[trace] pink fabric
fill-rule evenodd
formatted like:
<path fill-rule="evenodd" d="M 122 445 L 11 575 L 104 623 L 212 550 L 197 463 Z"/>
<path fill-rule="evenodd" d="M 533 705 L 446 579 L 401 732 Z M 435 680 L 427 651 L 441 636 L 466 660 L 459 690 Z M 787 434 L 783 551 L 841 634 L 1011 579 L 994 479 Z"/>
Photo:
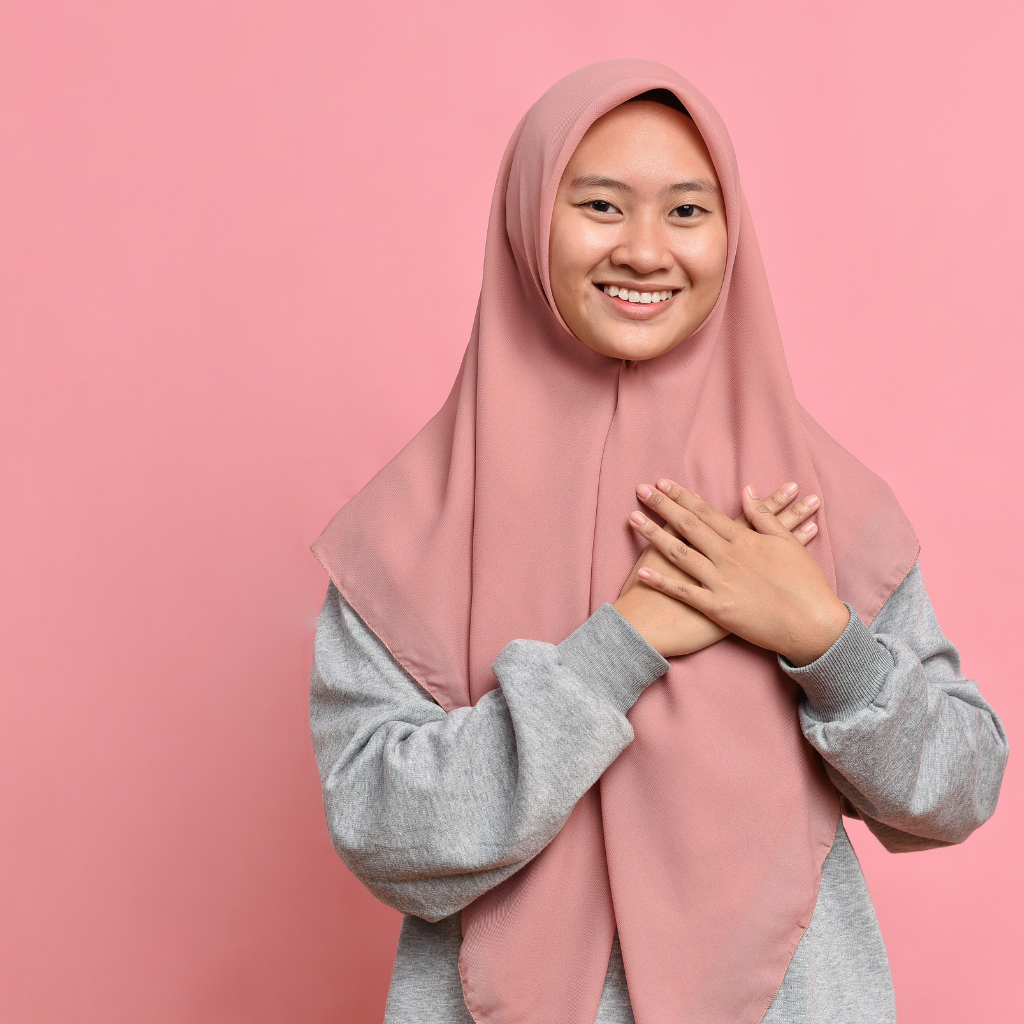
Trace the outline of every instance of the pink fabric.
<path fill-rule="evenodd" d="M 393 461 L 335 516 L 313 549 L 341 591 L 401 663 L 448 709 L 472 704 L 496 685 L 491 661 L 514 637 L 560 642 L 604 601 L 614 601 L 640 550 L 627 521 L 637 483 L 671 474 L 735 517 L 744 483 L 767 488 L 790 478 L 823 496 L 818 535 L 809 547 L 842 598 L 869 621 L 918 556 L 917 538 L 886 485 L 828 437 L 801 408 L 793 393 L 767 283 L 729 137 L 716 111 L 696 89 L 670 69 L 644 60 L 617 60 L 586 67 L 557 83 L 527 113 L 509 143 L 494 191 L 478 315 L 458 378 L 444 407 Z M 757 1022 L 776 992 L 810 916 L 839 813 L 837 795 L 797 726 L 797 689 L 778 668 L 774 655 L 731 637 L 699 653 L 673 660 L 668 674 L 645 691 L 629 715 L 637 738 L 579 803 L 552 843 L 523 870 L 464 910 L 461 967 L 466 1003 L 478 1024 L 593 1024 L 616 926 L 637 1024 Z M 710 317 L 691 338 L 663 357 L 631 365 L 598 355 L 570 335 L 554 309 L 546 266 L 551 210 L 562 170 L 590 123 L 626 99 L 652 88 L 670 88 L 691 112 L 709 147 L 725 194 L 729 225 L 729 259 L 723 291 Z"/>

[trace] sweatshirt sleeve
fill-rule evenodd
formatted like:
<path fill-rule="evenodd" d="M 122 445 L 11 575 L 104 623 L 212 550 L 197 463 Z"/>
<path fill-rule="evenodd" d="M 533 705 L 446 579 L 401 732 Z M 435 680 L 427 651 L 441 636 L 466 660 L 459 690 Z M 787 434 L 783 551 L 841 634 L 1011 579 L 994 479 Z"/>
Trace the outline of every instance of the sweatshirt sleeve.
<path fill-rule="evenodd" d="M 575 805 L 634 737 L 626 713 L 645 688 L 668 669 L 668 663 L 607 603 L 560 644 L 515 639 L 503 649 L 492 666 L 499 685 L 475 704 L 446 713 L 392 656 L 331 583 L 317 627 L 311 683 L 311 729 L 322 785 L 326 818 L 332 844 L 344 862 L 375 896 L 400 911 L 434 921 L 456 912 L 524 866 L 554 838 Z"/>
<path fill-rule="evenodd" d="M 809 665 L 797 669 L 780 657 L 784 670 L 803 687 L 805 696 L 799 712 L 804 735 L 823 757 L 827 771 L 843 797 L 844 813 L 861 818 L 889 851 L 902 852 L 960 843 L 994 812 L 1009 748 L 1003 725 L 974 682 L 961 675 L 959 653 L 940 630 L 917 563 L 867 628 L 852 609 L 848 627 L 827 652 Z"/>

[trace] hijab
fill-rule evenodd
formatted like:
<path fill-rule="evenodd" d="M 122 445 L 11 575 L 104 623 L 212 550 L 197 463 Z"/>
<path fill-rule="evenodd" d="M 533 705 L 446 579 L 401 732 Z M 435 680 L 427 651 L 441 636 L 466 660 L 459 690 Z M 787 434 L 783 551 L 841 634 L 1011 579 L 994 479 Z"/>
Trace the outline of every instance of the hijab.
<path fill-rule="evenodd" d="M 590 65 L 560 80 L 527 112 L 508 143 L 493 194 L 477 315 L 461 367 L 445 406 L 332 520 L 312 549 L 338 588 L 392 654 L 445 710 L 472 705 L 497 684 L 490 665 L 505 645 L 517 637 L 559 643 L 603 603 L 615 601 L 642 547 L 627 522 L 638 482 L 671 475 L 731 516 L 738 515 L 741 487 L 795 479 L 824 498 L 809 548 L 839 596 L 869 622 L 917 559 L 918 540 L 888 487 L 829 437 L 798 404 L 788 372 L 768 285 L 726 127 L 707 99 L 677 73 L 652 61 L 625 59 Z M 637 1024 L 755 1024 L 773 999 L 815 906 L 822 866 L 838 827 L 839 797 L 797 724 L 798 688 L 781 670 L 776 655 L 731 636 L 697 653 L 671 659 L 669 671 L 643 693 L 628 715 L 636 737 L 578 804 L 553 840 L 526 866 L 463 910 L 460 970 L 466 1004 L 477 1024 L 594 1024 L 616 928 Z M 590 124 L 617 105 L 654 88 L 676 95 L 703 135 L 721 183 L 728 220 L 728 261 L 720 297 L 699 330 L 670 352 L 646 361 L 622 361 L 596 353 L 568 332 L 552 298 L 548 260 L 551 215 L 562 172 Z"/>

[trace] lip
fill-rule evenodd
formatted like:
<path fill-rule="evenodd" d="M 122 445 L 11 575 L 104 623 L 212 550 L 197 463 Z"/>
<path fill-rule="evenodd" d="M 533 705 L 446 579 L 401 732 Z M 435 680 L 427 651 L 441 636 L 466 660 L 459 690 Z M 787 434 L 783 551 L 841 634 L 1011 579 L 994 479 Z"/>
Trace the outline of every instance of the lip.
<path fill-rule="evenodd" d="M 678 289 L 672 289 L 674 293 L 670 298 L 657 303 L 642 304 L 634 303 L 611 296 L 604 292 L 603 287 L 614 282 L 602 282 L 601 286 L 593 285 L 601 297 L 608 305 L 609 311 L 634 320 L 649 320 L 655 318 L 673 304 L 679 293 Z M 643 290 L 669 290 L 652 288 Z M 640 290 L 634 286 L 632 290 Z"/>

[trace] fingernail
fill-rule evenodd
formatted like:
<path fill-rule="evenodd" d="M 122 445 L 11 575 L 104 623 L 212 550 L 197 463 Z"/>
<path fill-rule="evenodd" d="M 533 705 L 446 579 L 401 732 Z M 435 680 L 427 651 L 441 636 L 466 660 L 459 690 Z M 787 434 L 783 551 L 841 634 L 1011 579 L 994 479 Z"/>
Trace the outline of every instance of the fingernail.
<path fill-rule="evenodd" d="M 800 527 L 800 531 L 805 534 L 812 534 L 817 531 L 818 527 L 814 522 L 804 524 Z"/>
<path fill-rule="evenodd" d="M 804 498 L 803 501 L 804 505 L 809 508 L 815 506 L 819 503 L 819 499 L 817 495 L 812 494 Z"/>
<path fill-rule="evenodd" d="M 646 518 L 639 512 L 635 510 L 630 517 L 630 521 L 639 526 L 646 524 Z"/>
<path fill-rule="evenodd" d="M 748 485 L 745 489 L 749 497 L 756 500 L 758 496 L 757 496 L 752 487 Z"/>
<path fill-rule="evenodd" d="M 653 493 L 652 489 L 647 484 L 642 484 L 637 488 L 637 492 L 642 499 L 648 499 Z"/>
<path fill-rule="evenodd" d="M 651 576 L 651 569 L 643 568 L 638 571 L 638 576 L 643 579 L 649 579 Z"/>
<path fill-rule="evenodd" d="M 670 490 L 672 485 L 671 481 L 666 479 L 662 479 L 657 482 L 658 489 L 667 494 Z"/>
<path fill-rule="evenodd" d="M 790 496 L 794 495 L 798 489 L 798 485 L 794 482 L 789 482 L 783 489 L 783 493 Z"/>

